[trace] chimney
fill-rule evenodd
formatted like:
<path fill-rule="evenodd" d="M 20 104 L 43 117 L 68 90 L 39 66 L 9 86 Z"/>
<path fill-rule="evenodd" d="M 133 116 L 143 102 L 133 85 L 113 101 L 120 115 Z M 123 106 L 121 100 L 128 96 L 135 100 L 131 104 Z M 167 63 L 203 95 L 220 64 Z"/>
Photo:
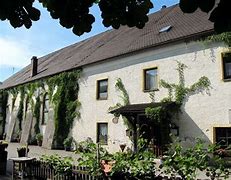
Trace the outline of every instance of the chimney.
<path fill-rule="evenodd" d="M 31 77 L 36 76 L 34 75 L 38 75 L 37 74 L 38 60 L 36 56 L 33 56 L 31 59 Z"/>
<path fill-rule="evenodd" d="M 168 7 L 165 5 L 163 5 L 161 9 L 162 10 Z"/>

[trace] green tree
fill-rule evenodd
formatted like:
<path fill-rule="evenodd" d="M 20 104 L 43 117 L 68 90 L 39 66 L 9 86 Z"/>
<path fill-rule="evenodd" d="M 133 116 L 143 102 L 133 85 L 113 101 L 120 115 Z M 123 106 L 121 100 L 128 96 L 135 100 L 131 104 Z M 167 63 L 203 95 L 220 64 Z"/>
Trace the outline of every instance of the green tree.
<path fill-rule="evenodd" d="M 134 27 L 143 28 L 148 19 L 147 15 L 149 11 L 153 6 L 151 0 L 89 0 L 38 0 L 50 13 L 51 17 L 55 19 L 59 19 L 59 23 L 66 28 L 72 28 L 73 33 L 80 36 L 85 32 L 91 32 L 92 25 L 95 20 L 94 16 L 90 12 L 90 8 L 93 4 L 97 4 L 100 8 L 104 26 L 107 27 L 111 26 L 117 30 L 121 25 L 127 25 L 130 27 Z M 28 29 L 32 26 L 32 22 L 40 20 L 40 13 L 39 9 L 35 8 L 34 5 L 35 0 L 0 0 L 0 20 L 4 21 L 9 20 L 10 24 L 15 28 L 20 27 L 24 25 Z"/>
<path fill-rule="evenodd" d="M 102 22 L 105 27 L 111 26 L 117 30 L 122 25 L 127 25 L 131 27 L 143 28 L 148 19 L 147 15 L 153 6 L 151 0 L 64 0 L 38 0 L 50 13 L 51 17 L 55 19 L 59 19 L 59 23 L 66 28 L 72 28 L 73 33 L 79 36 L 86 32 L 91 32 L 92 25 L 95 20 L 94 16 L 90 13 L 89 9 L 93 4 L 97 4 L 101 11 Z M 231 31 L 231 11 L 229 11 L 229 0 L 180 0 L 180 8 L 185 13 L 193 13 L 199 8 L 203 11 L 209 13 L 210 11 L 210 21 L 214 22 L 214 28 L 217 33 Z M 4 21 L 9 20 L 10 24 L 15 28 L 23 26 L 29 29 L 32 25 L 32 21 L 38 21 L 40 17 L 40 13 L 39 9 L 35 8 L 34 5 L 35 0 L 0 0 L 0 20 Z"/>
<path fill-rule="evenodd" d="M 199 7 L 203 12 L 210 13 L 209 21 L 214 22 L 214 28 L 217 33 L 219 33 L 231 31 L 231 20 L 230 1 L 228 0 L 184 0 L 180 0 L 180 6 L 181 10 L 185 13 L 191 13 L 195 12 Z"/>

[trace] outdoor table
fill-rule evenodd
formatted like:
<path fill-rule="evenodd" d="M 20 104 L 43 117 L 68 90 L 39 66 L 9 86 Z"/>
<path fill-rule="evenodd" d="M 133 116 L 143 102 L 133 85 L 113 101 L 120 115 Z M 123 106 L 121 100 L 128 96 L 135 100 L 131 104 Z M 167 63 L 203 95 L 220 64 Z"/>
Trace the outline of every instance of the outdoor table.
<path fill-rule="evenodd" d="M 16 179 L 18 178 L 22 179 L 27 176 L 31 175 L 31 163 L 37 158 L 31 157 L 14 157 L 16 158 L 11 158 L 9 159 L 13 161 L 13 162 L 12 179 Z"/>

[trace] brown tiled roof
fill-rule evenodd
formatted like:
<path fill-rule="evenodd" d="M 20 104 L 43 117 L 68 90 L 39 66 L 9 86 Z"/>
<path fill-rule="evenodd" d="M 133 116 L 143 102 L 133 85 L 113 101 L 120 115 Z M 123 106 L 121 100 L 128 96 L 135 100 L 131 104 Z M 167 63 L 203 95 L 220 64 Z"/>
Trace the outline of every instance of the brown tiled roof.
<path fill-rule="evenodd" d="M 59 73 L 65 71 L 76 68 L 79 68 L 96 62 L 103 61 L 126 54 L 137 51 L 166 44 L 177 41 L 184 40 L 191 38 L 199 37 L 203 35 L 208 35 L 213 33 L 213 24 L 208 19 L 208 14 L 204 13 L 199 10 L 192 14 L 183 14 L 178 5 L 175 5 L 157 12 L 149 16 L 149 21 L 143 29 L 122 27 L 118 30 L 110 30 L 85 40 L 62 49 L 40 58 L 38 62 L 38 74 L 31 78 L 31 66 L 29 65 L 8 79 L 4 81 L 0 88 L 7 88 Z M 163 33 L 159 33 L 160 29 L 169 25 L 172 26 L 171 30 Z"/>

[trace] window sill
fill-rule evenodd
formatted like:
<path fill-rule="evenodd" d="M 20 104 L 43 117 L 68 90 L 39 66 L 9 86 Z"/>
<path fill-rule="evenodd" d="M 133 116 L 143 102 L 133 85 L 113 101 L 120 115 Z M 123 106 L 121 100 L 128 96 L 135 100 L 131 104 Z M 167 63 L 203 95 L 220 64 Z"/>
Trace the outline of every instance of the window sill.
<path fill-rule="evenodd" d="M 231 82 L 231 78 L 226 78 L 222 80 L 225 82 Z"/>
<path fill-rule="evenodd" d="M 107 100 L 107 98 L 99 98 L 95 99 L 100 101 L 103 100 Z"/>
<path fill-rule="evenodd" d="M 150 92 L 159 91 L 159 89 L 156 89 L 152 90 L 143 90 L 144 93 Z"/>
<path fill-rule="evenodd" d="M 108 143 L 96 142 L 101 145 L 106 146 L 108 145 Z"/>

